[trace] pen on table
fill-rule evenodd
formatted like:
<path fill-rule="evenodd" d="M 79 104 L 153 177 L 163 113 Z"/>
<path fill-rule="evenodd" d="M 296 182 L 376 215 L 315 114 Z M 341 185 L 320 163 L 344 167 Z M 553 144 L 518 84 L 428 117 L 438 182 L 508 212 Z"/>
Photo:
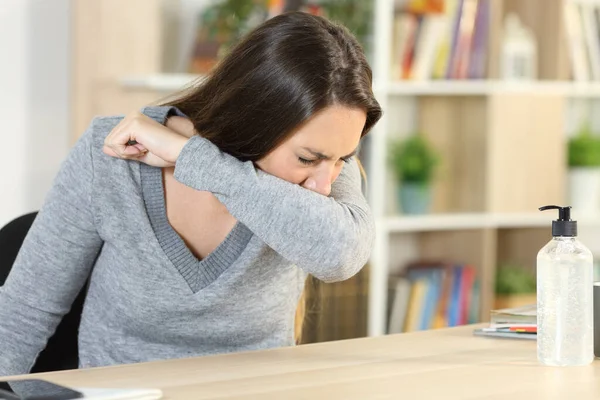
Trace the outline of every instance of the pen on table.
<path fill-rule="evenodd" d="M 517 327 L 512 327 L 508 329 L 511 331 L 522 333 L 537 333 L 537 327 L 523 327 L 515 326 Z"/>

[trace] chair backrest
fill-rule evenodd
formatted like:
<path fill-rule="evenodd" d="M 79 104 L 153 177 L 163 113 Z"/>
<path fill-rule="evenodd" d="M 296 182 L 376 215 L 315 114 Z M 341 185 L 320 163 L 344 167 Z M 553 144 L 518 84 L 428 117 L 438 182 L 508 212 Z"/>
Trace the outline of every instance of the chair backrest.
<path fill-rule="evenodd" d="M 35 212 L 19 217 L 5 225 L 0 231 L 0 286 L 3 285 L 13 265 L 25 237 L 37 214 L 36 212 Z"/>
<path fill-rule="evenodd" d="M 69 313 L 62 320 L 54 334 L 49 340 L 45 348 L 39 355 L 31 371 L 32 373 L 53 371 L 69 369 L 74 369 L 78 367 L 78 348 L 77 343 L 79 324 L 87 286 L 85 286 L 74 302 Z M 25 238 L 38 213 L 34 212 L 17 218 L 0 229 L 0 286 L 2 286 L 8 276 Z"/>

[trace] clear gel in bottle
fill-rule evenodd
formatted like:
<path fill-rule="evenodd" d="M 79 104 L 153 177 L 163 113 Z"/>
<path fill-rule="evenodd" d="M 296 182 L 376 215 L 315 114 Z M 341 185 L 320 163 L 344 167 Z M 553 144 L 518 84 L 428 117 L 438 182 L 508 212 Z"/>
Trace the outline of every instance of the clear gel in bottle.
<path fill-rule="evenodd" d="M 537 355 L 540 363 L 555 366 L 570 366 L 587 365 L 594 360 L 593 345 L 593 259 L 591 251 L 577 239 L 577 222 L 570 219 L 570 207 L 546 206 L 539 210 L 557 209 L 559 213 L 559 219 L 552 221 L 552 239 L 538 252 L 537 259 Z"/>

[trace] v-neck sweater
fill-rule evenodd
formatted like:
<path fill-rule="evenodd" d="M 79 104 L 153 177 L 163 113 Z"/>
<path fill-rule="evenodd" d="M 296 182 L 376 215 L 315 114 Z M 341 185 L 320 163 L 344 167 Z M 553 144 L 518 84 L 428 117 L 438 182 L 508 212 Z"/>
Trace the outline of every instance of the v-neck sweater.
<path fill-rule="evenodd" d="M 212 192 L 238 221 L 233 229 L 212 253 L 200 261 L 193 254 L 167 220 L 162 170 L 142 163 L 109 157 L 102 152 L 104 139 L 123 116 L 96 117 L 64 161 L 52 187 L 27 236 L 7 281 L 0 289 L 0 376 L 27 373 L 81 289 L 88 286 L 78 337 L 80 368 L 94 367 L 252 350 L 294 345 L 294 315 L 308 273 L 326 282 L 345 280 L 357 273 L 366 263 L 370 255 L 374 233 L 373 217 L 361 190 L 361 178 L 357 162 L 350 159 L 334 183 L 330 196 L 323 196 L 268 174 L 221 151 L 207 139 L 195 135 L 187 142 L 176 163 L 174 178 L 193 189 Z M 174 107 L 145 107 L 143 113 L 164 124 L 169 116 L 181 113 Z"/>

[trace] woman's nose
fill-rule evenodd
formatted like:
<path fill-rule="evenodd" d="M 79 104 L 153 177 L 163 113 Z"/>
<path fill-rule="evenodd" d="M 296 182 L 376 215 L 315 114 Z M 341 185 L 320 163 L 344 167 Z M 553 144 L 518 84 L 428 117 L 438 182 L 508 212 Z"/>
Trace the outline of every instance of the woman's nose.
<path fill-rule="evenodd" d="M 311 177 L 306 180 L 303 186 L 307 189 L 311 190 L 325 196 L 328 196 L 331 191 L 331 185 L 332 184 L 323 182 Z"/>
<path fill-rule="evenodd" d="M 307 178 L 303 186 L 308 189 L 316 192 L 322 195 L 327 196 L 331 193 L 331 186 L 335 176 L 335 172 L 333 168 L 324 168 Z"/>

